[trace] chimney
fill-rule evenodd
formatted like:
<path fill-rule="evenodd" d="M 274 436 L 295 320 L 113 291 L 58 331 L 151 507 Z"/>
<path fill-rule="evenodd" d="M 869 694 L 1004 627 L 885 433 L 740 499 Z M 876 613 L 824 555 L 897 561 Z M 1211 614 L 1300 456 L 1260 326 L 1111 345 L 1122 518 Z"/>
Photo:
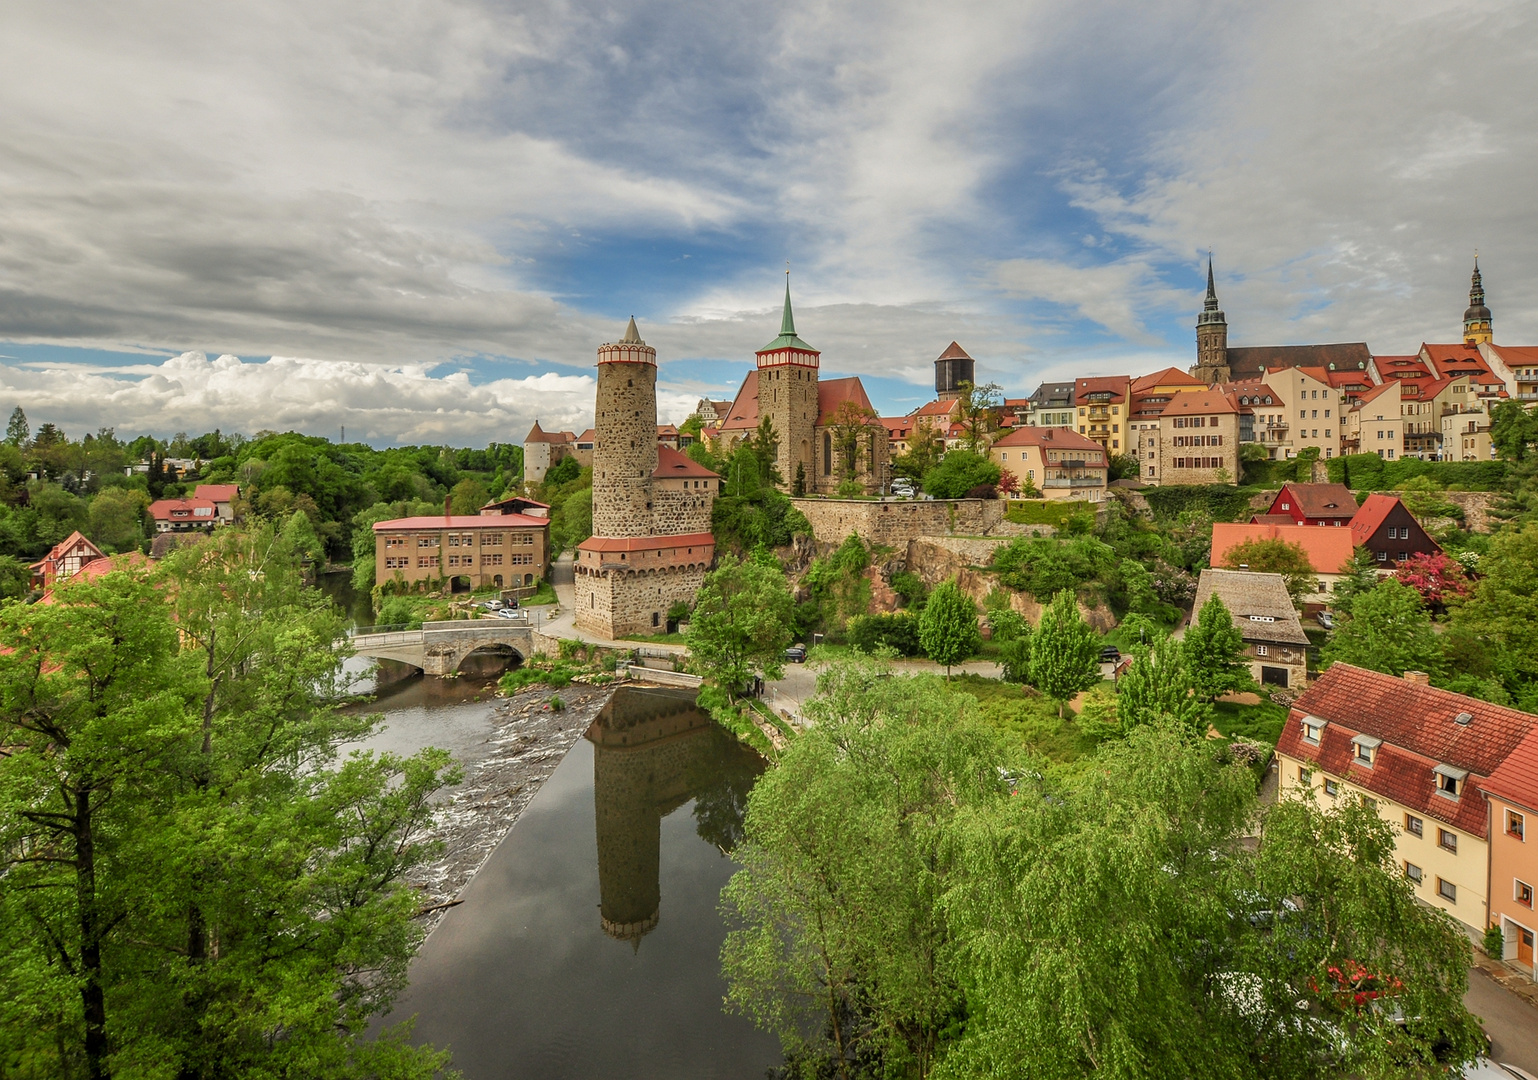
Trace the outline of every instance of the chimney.
<path fill-rule="evenodd" d="M 446 495 L 444 505 L 444 516 L 447 518 L 451 516 L 451 496 Z"/>
<path fill-rule="evenodd" d="M 1407 670 L 1402 674 L 1405 681 L 1424 686 L 1429 686 L 1429 674 L 1422 671 Z"/>

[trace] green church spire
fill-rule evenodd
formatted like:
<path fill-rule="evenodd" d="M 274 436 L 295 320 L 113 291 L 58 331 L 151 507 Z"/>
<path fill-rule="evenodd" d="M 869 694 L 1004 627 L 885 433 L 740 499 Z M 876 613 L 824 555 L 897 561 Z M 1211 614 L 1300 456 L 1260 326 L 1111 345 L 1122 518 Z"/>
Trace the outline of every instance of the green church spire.
<path fill-rule="evenodd" d="M 762 348 L 759 352 L 765 352 L 788 348 L 793 348 L 813 352 L 817 351 L 797 336 L 794 325 L 790 290 L 789 271 L 787 270 L 787 279 L 781 329 L 778 337 Z"/>

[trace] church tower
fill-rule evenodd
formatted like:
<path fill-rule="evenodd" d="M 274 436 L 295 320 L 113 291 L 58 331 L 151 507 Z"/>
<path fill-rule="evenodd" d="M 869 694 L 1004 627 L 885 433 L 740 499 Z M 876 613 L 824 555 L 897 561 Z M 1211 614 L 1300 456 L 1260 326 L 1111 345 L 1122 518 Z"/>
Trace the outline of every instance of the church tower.
<path fill-rule="evenodd" d="M 1197 363 L 1189 372 L 1208 386 L 1232 381 L 1227 352 L 1227 327 L 1224 312 L 1219 309 L 1215 288 L 1212 262 L 1209 254 L 1208 280 L 1204 305 L 1196 326 Z"/>
<path fill-rule="evenodd" d="M 975 385 L 975 361 L 954 340 L 935 362 L 935 387 L 938 401 L 952 401 L 961 398 L 963 384 Z"/>
<path fill-rule="evenodd" d="M 618 538 L 644 536 L 652 534 L 652 480 L 658 464 L 656 392 L 656 351 L 640 339 L 633 316 L 621 341 L 599 346 L 593 465 L 593 535 Z"/>
<path fill-rule="evenodd" d="M 1492 342 L 1492 318 L 1490 310 L 1485 304 L 1485 296 L 1476 255 L 1472 274 L 1470 296 L 1470 306 L 1465 310 L 1463 338 L 1466 345 L 1486 344 Z"/>
<path fill-rule="evenodd" d="M 788 272 L 780 335 L 756 352 L 759 416 L 770 416 L 778 443 L 777 468 L 787 488 L 794 486 L 797 466 L 801 465 L 808 487 L 814 482 L 814 432 L 819 419 L 819 394 L 818 387 L 820 352 L 801 340 L 794 330 Z"/>

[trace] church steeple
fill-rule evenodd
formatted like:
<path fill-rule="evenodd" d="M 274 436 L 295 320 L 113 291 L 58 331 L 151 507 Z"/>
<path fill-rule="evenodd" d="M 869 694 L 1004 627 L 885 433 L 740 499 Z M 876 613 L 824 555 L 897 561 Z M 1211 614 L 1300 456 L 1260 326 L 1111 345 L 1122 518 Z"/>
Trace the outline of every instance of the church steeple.
<path fill-rule="evenodd" d="M 790 290 L 790 283 L 789 272 L 787 269 L 787 278 L 781 328 L 780 332 L 781 336 L 792 337 L 796 335 L 794 324 Z"/>
<path fill-rule="evenodd" d="M 1486 305 L 1481 273 L 1478 266 L 1478 256 L 1476 251 L 1470 291 L 1470 306 L 1466 309 L 1464 317 L 1464 343 L 1470 345 L 1492 342 L 1492 318 L 1490 310 Z"/>
<path fill-rule="evenodd" d="M 1225 313 L 1220 309 L 1216 291 L 1212 259 L 1209 252 L 1207 287 L 1202 310 L 1196 325 L 1197 349 L 1197 363 L 1190 371 L 1191 375 L 1210 385 L 1230 381 L 1231 376 L 1228 362 L 1226 340 L 1227 330 Z"/>
<path fill-rule="evenodd" d="M 790 291 L 789 271 L 787 270 L 787 280 L 780 333 L 778 337 L 758 351 L 761 354 L 788 348 L 814 353 L 814 349 L 797 336 L 794 324 Z"/>

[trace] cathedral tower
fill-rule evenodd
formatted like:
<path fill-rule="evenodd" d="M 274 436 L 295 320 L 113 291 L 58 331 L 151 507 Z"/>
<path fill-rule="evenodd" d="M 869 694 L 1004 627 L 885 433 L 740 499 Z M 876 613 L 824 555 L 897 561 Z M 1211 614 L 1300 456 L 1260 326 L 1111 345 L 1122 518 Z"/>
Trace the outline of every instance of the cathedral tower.
<path fill-rule="evenodd" d="M 1470 306 L 1465 310 L 1463 337 L 1465 344 L 1472 345 L 1486 344 L 1492 342 L 1492 318 L 1490 310 L 1485 304 L 1485 297 L 1476 255 L 1471 281 Z"/>
<path fill-rule="evenodd" d="M 593 532 L 595 536 L 621 538 L 652 534 L 652 487 L 658 461 L 656 390 L 656 351 L 640 339 L 633 316 L 623 337 L 618 343 L 604 344 L 598 350 L 598 369 L 593 457 Z"/>
<path fill-rule="evenodd" d="M 758 406 L 760 417 L 770 416 L 778 443 L 777 467 L 787 489 L 795 484 L 797 465 L 801 466 L 808 486 L 814 481 L 814 434 L 819 418 L 819 394 L 818 387 L 820 352 L 801 340 L 794 330 L 788 273 L 780 335 L 757 352 Z"/>
<path fill-rule="evenodd" d="M 935 387 L 938 401 L 956 401 L 961 396 L 963 383 L 975 385 L 975 361 L 954 340 L 935 362 Z"/>
<path fill-rule="evenodd" d="M 1215 288 L 1212 262 L 1209 255 L 1208 280 L 1204 305 L 1196 326 L 1197 346 L 1197 363 L 1189 372 L 1208 386 L 1231 381 L 1231 373 L 1228 361 L 1226 317 L 1219 308 Z"/>

